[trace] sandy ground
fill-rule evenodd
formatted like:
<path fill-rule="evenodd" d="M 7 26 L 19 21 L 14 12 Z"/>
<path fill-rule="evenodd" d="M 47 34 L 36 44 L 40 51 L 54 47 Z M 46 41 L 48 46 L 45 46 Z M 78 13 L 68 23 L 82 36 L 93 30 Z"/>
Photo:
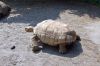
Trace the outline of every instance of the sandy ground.
<path fill-rule="evenodd" d="M 69 3 L 65 2 L 27 2 L 9 2 L 11 1 L 7 2 L 12 8 L 12 11 L 10 15 L 6 18 L 0 21 L 0 66 L 100 66 L 100 27 L 100 8 L 98 8 L 94 6 L 86 4 Z M 70 24 L 72 29 L 75 29 L 77 33 L 81 36 L 82 41 L 81 42 L 76 44 L 68 53 L 63 55 L 58 53 L 58 50 L 53 47 L 50 47 L 46 46 L 46 48 L 40 52 L 36 54 L 31 51 L 32 49 L 31 44 L 32 44 L 31 40 L 33 33 L 29 33 L 25 32 L 24 28 L 30 25 L 33 26 L 34 26 L 38 23 L 47 19 L 51 19 L 60 21 L 66 23 Z M 12 45 L 13 46 L 15 46 L 15 49 L 11 50 Z"/>

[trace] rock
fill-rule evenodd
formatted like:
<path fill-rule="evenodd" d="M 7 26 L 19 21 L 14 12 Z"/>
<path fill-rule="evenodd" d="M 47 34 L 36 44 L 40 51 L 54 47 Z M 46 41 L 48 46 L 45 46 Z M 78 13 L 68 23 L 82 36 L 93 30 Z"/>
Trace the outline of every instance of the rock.
<path fill-rule="evenodd" d="M 10 6 L 1 1 L 0 2 L 0 19 L 4 17 L 9 15 L 11 10 Z"/>
<path fill-rule="evenodd" d="M 12 45 L 11 50 L 15 49 L 15 46 L 13 46 Z"/>

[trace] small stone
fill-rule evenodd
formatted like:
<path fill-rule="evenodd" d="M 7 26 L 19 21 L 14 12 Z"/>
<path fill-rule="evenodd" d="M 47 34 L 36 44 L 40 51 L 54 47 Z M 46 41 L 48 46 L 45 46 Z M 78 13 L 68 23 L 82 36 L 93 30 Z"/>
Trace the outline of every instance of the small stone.
<path fill-rule="evenodd" d="M 31 26 L 29 26 L 25 28 L 25 31 L 28 32 L 33 32 L 33 27 Z"/>
<path fill-rule="evenodd" d="M 15 46 L 13 46 L 12 45 L 11 50 L 15 49 Z"/>

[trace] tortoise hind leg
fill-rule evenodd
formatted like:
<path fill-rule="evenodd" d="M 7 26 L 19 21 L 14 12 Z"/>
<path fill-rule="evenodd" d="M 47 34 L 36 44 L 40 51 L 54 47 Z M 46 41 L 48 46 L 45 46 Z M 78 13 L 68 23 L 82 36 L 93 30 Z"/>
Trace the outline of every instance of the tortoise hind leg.
<path fill-rule="evenodd" d="M 59 47 L 59 51 L 61 54 L 65 54 L 67 51 L 67 49 L 66 44 L 60 44 Z"/>
<path fill-rule="evenodd" d="M 41 42 L 39 38 L 37 38 L 39 37 L 35 35 L 32 39 L 33 44 L 32 45 L 33 48 L 32 49 L 33 52 L 39 52 L 42 48 Z"/>

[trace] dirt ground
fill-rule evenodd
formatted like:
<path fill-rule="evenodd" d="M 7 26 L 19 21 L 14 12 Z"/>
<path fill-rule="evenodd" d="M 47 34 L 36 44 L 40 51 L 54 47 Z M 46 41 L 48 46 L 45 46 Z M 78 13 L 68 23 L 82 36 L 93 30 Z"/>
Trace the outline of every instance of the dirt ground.
<path fill-rule="evenodd" d="M 81 3 L 63 2 L 22 2 L 14 2 L 8 1 L 7 3 L 12 7 L 12 11 L 10 15 L 6 18 L 0 21 L 0 66 L 100 66 L 100 26 L 100 8 L 99 8 L 95 6 Z M 47 19 L 51 19 L 67 23 L 71 26 L 69 27 L 76 30 L 75 31 L 79 34 L 81 38 L 81 42 L 76 44 L 67 54 L 59 54 L 57 50 L 53 47 L 46 46 L 46 48 L 40 52 L 36 54 L 32 52 L 32 49 L 31 44 L 32 44 L 31 40 L 33 33 L 29 33 L 25 32 L 24 28 L 30 25 L 33 26 L 34 26 L 38 23 Z M 13 46 L 15 46 L 15 49 L 11 50 L 12 45 Z"/>

